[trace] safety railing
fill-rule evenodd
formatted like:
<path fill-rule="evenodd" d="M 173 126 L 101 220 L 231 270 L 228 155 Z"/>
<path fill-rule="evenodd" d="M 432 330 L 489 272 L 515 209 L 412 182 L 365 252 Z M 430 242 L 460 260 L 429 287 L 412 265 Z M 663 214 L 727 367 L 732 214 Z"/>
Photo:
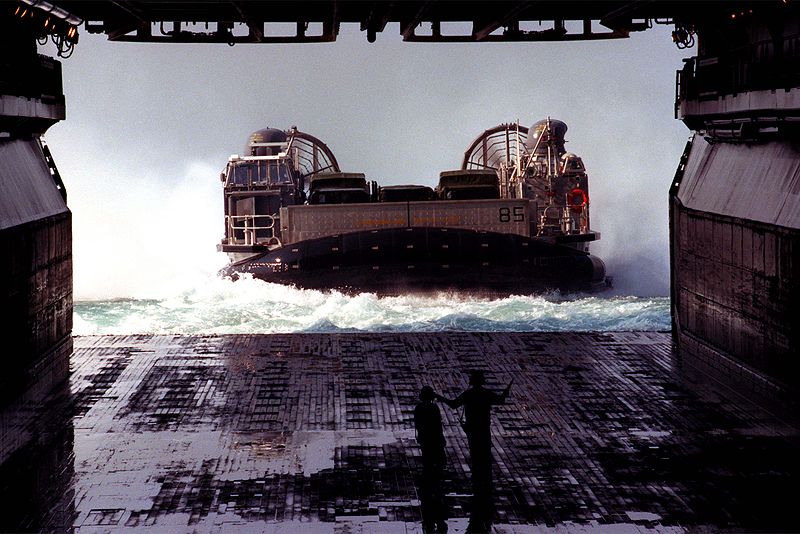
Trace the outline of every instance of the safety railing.
<path fill-rule="evenodd" d="M 276 245 L 280 243 L 274 232 L 276 217 L 268 215 L 228 215 L 225 217 L 227 230 L 226 234 L 229 244 L 236 244 L 253 245 L 257 244 Z M 242 238 L 238 238 L 237 235 L 242 235 Z"/>
<path fill-rule="evenodd" d="M 537 235 L 542 236 L 550 236 L 584 234 L 589 233 L 589 215 L 588 204 L 580 206 L 560 206 L 552 205 L 537 209 L 539 218 L 537 228 Z"/>
<path fill-rule="evenodd" d="M 61 62 L 42 55 L 30 56 L 9 54 L 0 60 L 0 94 L 42 99 L 47 103 L 64 104 L 64 99 L 62 81 Z"/>
<path fill-rule="evenodd" d="M 756 90 L 788 89 L 800 86 L 800 34 L 793 34 L 778 40 L 763 40 L 730 50 L 716 56 L 703 56 L 684 59 L 684 67 L 676 72 L 676 117 L 682 100 L 698 100 L 711 99 L 724 95 Z"/>

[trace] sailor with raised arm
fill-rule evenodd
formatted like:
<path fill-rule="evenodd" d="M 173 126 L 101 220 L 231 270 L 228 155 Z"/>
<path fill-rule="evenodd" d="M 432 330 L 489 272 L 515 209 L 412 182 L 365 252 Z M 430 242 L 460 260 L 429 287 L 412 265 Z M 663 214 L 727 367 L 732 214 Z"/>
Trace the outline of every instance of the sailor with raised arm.
<path fill-rule="evenodd" d="M 493 512 L 492 498 L 491 451 L 491 439 L 490 424 L 491 406 L 505 403 L 510 391 L 513 381 L 509 383 L 502 393 L 498 394 L 484 387 L 486 380 L 482 370 L 472 370 L 469 381 L 470 387 L 454 399 L 449 399 L 437 394 L 436 398 L 452 408 L 464 408 L 464 420 L 462 425 L 467 436 L 470 453 L 471 474 L 473 491 L 473 506 L 468 532 L 486 532 L 490 529 Z"/>

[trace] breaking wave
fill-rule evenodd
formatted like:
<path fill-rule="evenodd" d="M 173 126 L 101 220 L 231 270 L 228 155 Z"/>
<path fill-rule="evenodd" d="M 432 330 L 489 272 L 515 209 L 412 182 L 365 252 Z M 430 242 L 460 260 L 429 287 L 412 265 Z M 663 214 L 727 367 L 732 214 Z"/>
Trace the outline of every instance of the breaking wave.
<path fill-rule="evenodd" d="M 74 315 L 74 335 L 117 334 L 215 334 L 321 332 L 359 332 L 520 331 L 661 331 L 670 329 L 670 306 L 668 297 L 601 296 L 548 294 L 535 296 L 514 295 L 500 298 L 478 297 L 449 293 L 425 295 L 379 296 L 371 293 L 347 294 L 336 291 L 305 290 L 246 278 L 234 281 L 213 277 L 160 298 L 76 301 Z"/>

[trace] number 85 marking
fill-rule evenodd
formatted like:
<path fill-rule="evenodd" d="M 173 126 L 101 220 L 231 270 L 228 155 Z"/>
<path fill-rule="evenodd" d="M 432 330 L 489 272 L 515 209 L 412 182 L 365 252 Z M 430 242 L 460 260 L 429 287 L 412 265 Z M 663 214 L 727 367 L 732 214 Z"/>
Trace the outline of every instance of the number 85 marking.
<path fill-rule="evenodd" d="M 499 222 L 522 222 L 525 220 L 524 213 L 524 208 L 521 206 L 516 206 L 512 209 L 508 207 L 503 207 L 499 208 Z"/>

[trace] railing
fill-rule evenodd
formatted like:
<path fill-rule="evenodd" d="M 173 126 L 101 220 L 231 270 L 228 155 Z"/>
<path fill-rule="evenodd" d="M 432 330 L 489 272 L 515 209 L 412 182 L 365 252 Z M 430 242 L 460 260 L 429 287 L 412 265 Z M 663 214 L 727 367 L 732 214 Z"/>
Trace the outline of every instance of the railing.
<path fill-rule="evenodd" d="M 247 245 L 264 244 L 268 245 L 281 244 L 274 233 L 276 217 L 268 215 L 226 215 L 226 221 L 228 244 L 242 244 Z M 239 231 L 244 237 L 240 240 L 236 236 Z M 257 220 L 265 220 L 266 223 L 257 224 Z M 258 234 L 262 231 L 262 235 Z"/>
<path fill-rule="evenodd" d="M 589 216 L 588 205 L 578 206 L 561 206 L 551 205 L 538 209 L 539 219 L 537 229 L 537 235 L 544 236 L 550 236 L 584 234 L 589 233 Z"/>
<path fill-rule="evenodd" d="M 5 95 L 21 96 L 31 98 L 37 98 L 49 103 L 64 104 L 64 99 L 62 81 L 61 62 L 42 55 L 35 57 L 26 57 L 22 55 L 18 58 L 9 53 L 4 59 L 0 59 L 0 94 Z"/>
<path fill-rule="evenodd" d="M 800 33 L 775 40 L 763 40 L 744 46 L 732 49 L 726 53 L 715 56 L 692 57 L 686 60 L 684 67 L 676 72 L 676 118 L 678 113 L 680 102 L 684 100 L 700 100 L 717 98 L 718 96 L 756 90 L 789 89 L 800 86 Z"/>

